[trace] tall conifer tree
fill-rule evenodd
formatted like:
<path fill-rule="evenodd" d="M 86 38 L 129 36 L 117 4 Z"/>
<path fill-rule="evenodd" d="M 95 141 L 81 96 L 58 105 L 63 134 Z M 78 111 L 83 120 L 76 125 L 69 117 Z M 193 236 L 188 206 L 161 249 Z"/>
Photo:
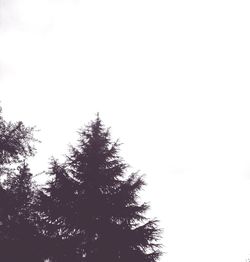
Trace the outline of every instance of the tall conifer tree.
<path fill-rule="evenodd" d="M 158 228 L 157 221 L 148 219 L 145 214 L 149 207 L 145 202 L 141 204 L 138 197 L 141 189 L 145 184 L 143 178 L 136 173 L 129 175 L 126 174 L 128 165 L 119 157 L 119 143 L 111 141 L 109 129 L 105 129 L 98 115 L 97 118 L 84 129 L 79 132 L 79 138 L 78 145 L 72 148 L 60 172 L 54 172 L 55 177 L 54 182 L 49 184 L 50 197 L 50 201 L 61 205 L 57 218 L 52 216 L 53 210 L 48 211 L 51 223 L 61 221 L 61 232 L 68 232 L 68 237 L 75 240 L 75 251 L 79 256 L 79 261 L 94 262 L 108 261 L 111 262 L 126 262 L 130 261 L 143 262 L 156 262 L 161 254 L 159 241 L 160 235 L 160 229 Z M 64 188 L 64 195 L 59 192 Z"/>
<path fill-rule="evenodd" d="M 33 136 L 34 128 L 25 126 L 22 121 L 14 122 L 6 122 L 2 116 L 2 110 L 0 106 L 0 176 L 1 180 L 0 187 L 1 196 L 0 207 L 0 255 L 2 260 L 7 262 L 20 261 L 36 261 L 33 255 L 32 248 L 27 241 L 32 234 L 33 237 L 36 231 L 31 222 L 31 210 L 29 210 L 28 203 L 30 198 L 22 198 L 27 193 L 17 191 L 22 188 L 28 189 L 24 185 L 30 178 L 30 174 L 27 165 L 22 166 L 22 162 L 29 156 L 33 156 L 35 152 L 34 143 L 36 141 Z M 4 190 L 2 182 L 4 178 L 8 178 L 5 185 L 6 187 Z M 27 178 L 26 182 L 18 180 L 21 176 Z M 15 170 L 18 164 L 21 165 L 18 172 Z"/>
<path fill-rule="evenodd" d="M 27 163 L 23 162 L 18 168 L 17 172 L 12 171 L 7 177 L 4 183 L 6 193 L 8 197 L 8 218 L 3 225 L 3 233 L 6 237 L 6 244 L 9 250 L 4 259 L 7 261 L 40 261 L 42 255 L 37 253 L 40 235 L 38 227 L 38 216 L 36 210 L 36 192 L 31 173 Z"/>
<path fill-rule="evenodd" d="M 27 163 L 23 162 L 22 164 L 17 167 L 17 172 L 12 171 L 6 179 L 4 183 L 5 188 L 7 193 L 8 193 L 11 205 L 9 209 L 10 211 L 9 216 L 13 218 L 16 222 L 23 220 L 32 221 L 32 210 L 34 213 L 34 201 L 35 191 L 34 184 L 32 181 L 32 175 L 29 168 Z"/>
<path fill-rule="evenodd" d="M 38 209 L 41 219 L 40 227 L 43 235 L 45 237 L 44 248 L 47 257 L 51 258 L 53 262 L 81 261 L 81 255 L 78 249 L 79 243 L 76 232 L 77 232 L 76 225 L 74 221 L 76 211 L 75 207 L 76 197 L 76 189 L 77 181 L 70 177 L 66 171 L 66 166 L 58 163 L 58 161 L 54 159 L 51 160 L 49 173 L 51 178 L 47 185 L 40 193 L 40 199 Z"/>

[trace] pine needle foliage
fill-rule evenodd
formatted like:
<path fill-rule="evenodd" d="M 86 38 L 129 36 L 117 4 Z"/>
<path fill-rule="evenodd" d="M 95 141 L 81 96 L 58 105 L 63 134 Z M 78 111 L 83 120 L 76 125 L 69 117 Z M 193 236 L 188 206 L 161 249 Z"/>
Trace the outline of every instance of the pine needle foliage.
<path fill-rule="evenodd" d="M 98 262 L 104 261 L 115 262 L 156 262 L 161 254 L 161 246 L 159 242 L 161 234 L 157 220 L 146 218 L 146 212 L 150 206 L 145 203 L 140 203 L 139 194 L 145 183 L 144 178 L 137 173 L 127 174 L 128 166 L 119 155 L 120 143 L 111 141 L 110 130 L 105 128 L 98 114 L 96 119 L 79 132 L 78 146 L 72 146 L 65 162 L 61 164 L 54 160 L 51 164 L 50 171 L 52 179 L 48 184 L 43 196 L 44 214 L 47 222 L 47 233 L 56 239 L 60 239 L 71 245 L 70 249 L 60 251 L 61 255 L 60 260 L 57 253 L 54 257 L 54 261 L 67 261 L 73 253 L 75 257 L 69 261 Z"/>

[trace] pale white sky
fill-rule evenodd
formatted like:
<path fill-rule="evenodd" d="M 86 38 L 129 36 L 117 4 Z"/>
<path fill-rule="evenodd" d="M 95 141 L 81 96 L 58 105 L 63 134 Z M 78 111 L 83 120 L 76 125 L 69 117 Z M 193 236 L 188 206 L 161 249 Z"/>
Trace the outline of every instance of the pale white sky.
<path fill-rule="evenodd" d="M 166 254 L 161 258 L 161 262 L 179 262 L 184 261 L 201 262 L 244 262 L 250 255 L 250 59 L 250 1 L 236 0 L 185 1 L 181 0 L 130 0 L 126 1 L 112 0 L 0 0 L 0 98 L 5 119 L 22 120 L 29 125 L 36 125 L 40 131 L 37 136 L 42 142 L 38 147 L 38 153 L 31 165 L 34 172 L 47 170 L 49 156 L 61 157 L 67 151 L 68 145 L 77 139 L 76 130 L 91 120 L 98 111 L 107 126 L 111 126 L 113 138 L 120 138 L 123 143 L 121 154 L 133 169 L 146 173 L 147 186 L 143 196 L 152 203 L 151 215 L 159 218 L 165 231 L 163 240 Z"/>

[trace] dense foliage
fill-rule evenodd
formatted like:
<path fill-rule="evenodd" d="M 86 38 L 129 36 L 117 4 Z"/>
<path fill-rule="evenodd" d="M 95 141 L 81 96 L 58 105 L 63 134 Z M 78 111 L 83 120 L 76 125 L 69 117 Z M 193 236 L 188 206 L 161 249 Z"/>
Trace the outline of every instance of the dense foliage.
<path fill-rule="evenodd" d="M 146 213 L 150 205 L 140 202 L 139 195 L 140 191 L 145 184 L 144 178 L 137 173 L 128 174 L 128 166 L 119 155 L 119 142 L 111 140 L 109 129 L 105 128 L 99 116 L 87 126 L 79 132 L 79 139 L 77 145 L 71 147 L 64 164 L 52 158 L 49 170 L 50 178 L 45 187 L 39 189 L 35 184 L 26 159 L 35 153 L 33 133 L 34 129 L 27 127 L 21 122 L 14 123 L 3 120 L 0 110 L 0 173 L 6 177 L 0 188 L 0 239 L 1 243 L 0 252 L 5 261 L 43 261 L 47 258 L 54 262 L 99 262 L 103 261 L 114 262 L 126 262 L 130 261 L 143 262 L 156 262 L 161 254 L 159 241 L 160 237 L 160 231 L 157 220 L 147 218 Z"/>
<path fill-rule="evenodd" d="M 76 249 L 74 254 L 78 254 L 79 261 L 95 262 L 102 261 L 138 261 L 136 262 L 145 261 L 152 262 L 157 260 L 160 254 L 158 239 L 159 241 L 160 231 L 155 220 L 148 220 L 145 214 L 149 207 L 146 203 L 139 204 L 138 194 L 144 185 L 144 179 L 136 173 L 126 176 L 127 166 L 119 156 L 119 143 L 111 141 L 109 129 L 105 129 L 99 117 L 88 126 L 79 132 L 79 139 L 77 147 L 72 147 L 67 157 L 67 161 L 61 165 L 56 161 L 52 161 L 50 172 L 53 178 L 48 185 L 43 201 L 44 211 L 48 226 L 48 233 L 52 236 L 67 240 L 72 244 L 71 247 Z M 68 258 L 67 250 L 62 250 L 62 252 Z"/>
<path fill-rule="evenodd" d="M 15 122 L 8 122 L 4 120 L 2 116 L 2 111 L 0 107 L 0 169 L 6 164 L 11 164 L 19 162 L 28 157 L 34 155 L 35 150 L 33 142 L 35 141 L 33 135 L 34 127 L 26 127 L 21 121 Z"/>
<path fill-rule="evenodd" d="M 35 250 L 37 245 L 33 245 L 39 239 L 38 220 L 38 215 L 36 211 L 35 197 L 36 191 L 28 165 L 25 161 L 26 158 L 34 155 L 35 151 L 34 144 L 35 140 L 33 136 L 34 128 L 26 127 L 21 121 L 17 122 L 6 122 L 3 118 L 0 111 L 0 172 L 2 185 L 0 187 L 0 242 L 1 240 L 0 251 L 1 259 L 6 262 L 23 261 L 39 261 L 40 257 L 36 254 Z"/>

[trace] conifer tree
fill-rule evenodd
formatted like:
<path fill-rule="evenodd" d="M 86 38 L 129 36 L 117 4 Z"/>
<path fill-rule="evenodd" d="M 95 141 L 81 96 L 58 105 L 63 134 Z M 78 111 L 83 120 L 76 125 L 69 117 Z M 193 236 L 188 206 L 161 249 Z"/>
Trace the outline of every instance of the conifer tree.
<path fill-rule="evenodd" d="M 103 261 L 114 262 L 118 261 L 123 262 L 133 261 L 140 262 L 153 262 L 157 261 L 161 253 L 159 244 L 160 232 L 157 221 L 148 219 L 145 214 L 149 207 L 146 203 L 140 204 L 139 197 L 139 192 L 145 184 L 144 179 L 136 173 L 127 176 L 127 170 L 128 166 L 119 156 L 119 143 L 111 141 L 109 129 L 105 129 L 99 116 L 84 129 L 79 132 L 78 146 L 72 147 L 66 161 L 61 167 L 61 172 L 53 171 L 55 178 L 53 183 L 49 185 L 49 195 L 50 201 L 55 202 L 61 206 L 58 210 L 58 214 L 53 214 L 53 208 L 47 212 L 49 221 L 54 225 L 57 221 L 61 221 L 61 232 L 67 232 L 69 239 L 74 239 L 75 249 L 75 253 L 79 254 L 78 261 L 89 262 L 99 262 Z M 64 195 L 59 192 L 64 189 Z M 57 219 L 52 216 L 56 215 Z"/>
<path fill-rule="evenodd" d="M 75 189 L 76 181 L 69 176 L 68 175 L 65 170 L 65 165 L 61 165 L 56 159 L 52 159 L 50 165 L 49 173 L 52 177 L 45 188 L 40 192 L 40 199 L 38 209 L 41 219 L 40 228 L 46 240 L 44 248 L 47 255 L 54 262 L 80 261 L 80 256 L 77 250 L 77 244 L 74 238 L 76 230 L 71 218 L 72 218 L 74 212 L 73 205 L 75 198 Z"/>
<path fill-rule="evenodd" d="M 0 249 L 0 255 L 2 260 L 6 262 L 21 261 L 36 261 L 32 251 L 33 249 L 28 242 L 35 242 L 30 238 L 35 234 L 34 219 L 30 217 L 33 213 L 31 209 L 30 181 L 31 177 L 27 164 L 21 164 L 28 157 L 34 155 L 35 151 L 34 143 L 36 140 L 33 136 L 34 128 L 25 126 L 22 121 L 14 122 L 8 122 L 2 118 L 2 110 L 0 106 L 0 176 L 1 180 L 0 189 L 1 194 L 0 209 L 0 238 L 1 242 Z M 18 172 L 16 172 L 17 165 L 20 165 Z M 6 178 L 4 186 L 2 182 Z"/>
<path fill-rule="evenodd" d="M 5 259 L 7 261 L 16 261 L 17 259 L 23 261 L 29 260 L 30 261 L 39 261 L 40 258 L 37 253 L 39 236 L 38 223 L 38 218 L 36 210 L 36 193 L 35 186 L 32 180 L 32 175 L 27 163 L 23 162 L 17 169 L 17 172 L 12 171 L 7 177 L 4 183 L 5 190 L 8 197 L 8 220 L 6 220 L 3 226 L 3 232 L 6 237 L 9 249 L 13 250 L 13 252 L 7 252 Z"/>
<path fill-rule="evenodd" d="M 19 165 L 17 169 L 17 173 L 13 171 L 7 177 L 4 183 L 5 188 L 8 194 L 11 201 L 10 213 L 9 215 L 13 217 L 16 221 L 20 221 L 24 219 L 28 221 L 29 219 L 31 222 L 31 215 L 33 210 L 35 191 L 34 183 L 32 181 L 32 175 L 29 168 L 27 163 L 25 161 L 20 165 Z"/>

